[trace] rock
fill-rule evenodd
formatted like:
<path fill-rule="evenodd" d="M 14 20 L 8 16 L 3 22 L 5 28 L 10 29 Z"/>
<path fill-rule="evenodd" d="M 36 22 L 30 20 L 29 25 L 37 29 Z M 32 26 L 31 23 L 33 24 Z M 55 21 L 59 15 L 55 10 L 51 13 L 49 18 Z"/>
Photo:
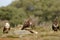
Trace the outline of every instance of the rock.
<path fill-rule="evenodd" d="M 29 31 L 25 30 L 16 30 L 15 29 L 14 34 L 18 35 L 25 34 L 31 34 Z"/>

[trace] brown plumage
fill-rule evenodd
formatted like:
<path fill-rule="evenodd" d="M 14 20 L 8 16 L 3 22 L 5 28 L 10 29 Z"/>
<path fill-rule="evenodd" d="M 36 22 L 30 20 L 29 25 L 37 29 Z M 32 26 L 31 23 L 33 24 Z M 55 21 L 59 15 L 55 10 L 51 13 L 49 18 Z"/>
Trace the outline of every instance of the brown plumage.
<path fill-rule="evenodd" d="M 7 22 L 6 22 L 3 29 L 3 33 L 8 33 L 10 29 L 10 24 Z"/>
<path fill-rule="evenodd" d="M 6 28 L 4 27 L 3 29 L 3 33 L 8 33 L 10 29 L 11 28 Z"/>
<path fill-rule="evenodd" d="M 28 19 L 28 21 L 27 19 L 23 25 L 22 29 L 20 30 L 22 30 L 30 26 L 31 19 Z"/>
<path fill-rule="evenodd" d="M 52 30 L 57 31 L 59 28 L 58 22 L 56 18 L 53 22 L 52 26 Z"/>

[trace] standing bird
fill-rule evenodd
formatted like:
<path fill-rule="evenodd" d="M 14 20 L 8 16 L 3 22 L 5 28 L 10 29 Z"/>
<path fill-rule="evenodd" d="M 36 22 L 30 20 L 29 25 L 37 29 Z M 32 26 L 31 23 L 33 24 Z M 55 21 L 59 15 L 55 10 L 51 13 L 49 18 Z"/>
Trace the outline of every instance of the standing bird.
<path fill-rule="evenodd" d="M 8 33 L 10 29 L 10 24 L 7 22 L 6 21 L 4 28 L 3 29 L 3 33 Z"/>
<path fill-rule="evenodd" d="M 56 31 L 60 28 L 59 27 L 57 19 L 56 19 L 53 21 L 52 28 L 55 32 Z"/>

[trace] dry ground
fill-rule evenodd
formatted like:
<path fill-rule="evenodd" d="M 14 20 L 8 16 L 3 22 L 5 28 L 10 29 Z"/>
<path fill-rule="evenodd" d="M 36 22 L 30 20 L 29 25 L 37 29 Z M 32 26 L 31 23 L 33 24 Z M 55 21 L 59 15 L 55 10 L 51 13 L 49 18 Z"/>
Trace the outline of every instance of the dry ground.
<path fill-rule="evenodd" d="M 23 35 L 18 35 L 12 34 L 13 30 L 14 29 L 10 30 L 10 34 L 9 32 L 8 36 L 4 37 L 1 36 L 6 34 L 2 34 L 2 29 L 0 29 L 0 40 L 60 40 L 60 30 L 56 32 L 55 32 L 50 28 L 52 27 L 36 27 L 38 28 L 34 29 L 35 30 L 39 33 L 37 34 L 29 34 L 25 35 L 21 36 Z"/>
<path fill-rule="evenodd" d="M 0 38 L 0 40 L 21 40 L 18 38 Z"/>

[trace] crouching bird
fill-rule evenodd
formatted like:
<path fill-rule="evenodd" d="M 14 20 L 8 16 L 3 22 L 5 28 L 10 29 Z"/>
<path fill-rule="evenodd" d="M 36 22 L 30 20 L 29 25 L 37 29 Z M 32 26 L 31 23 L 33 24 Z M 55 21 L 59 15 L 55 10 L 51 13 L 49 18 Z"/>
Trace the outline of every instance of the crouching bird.
<path fill-rule="evenodd" d="M 28 18 L 30 19 L 27 19 L 24 23 L 22 28 L 20 29 L 23 30 L 27 30 L 31 32 L 32 33 L 34 32 L 32 31 L 31 31 L 30 27 L 32 24 L 32 19 Z"/>

